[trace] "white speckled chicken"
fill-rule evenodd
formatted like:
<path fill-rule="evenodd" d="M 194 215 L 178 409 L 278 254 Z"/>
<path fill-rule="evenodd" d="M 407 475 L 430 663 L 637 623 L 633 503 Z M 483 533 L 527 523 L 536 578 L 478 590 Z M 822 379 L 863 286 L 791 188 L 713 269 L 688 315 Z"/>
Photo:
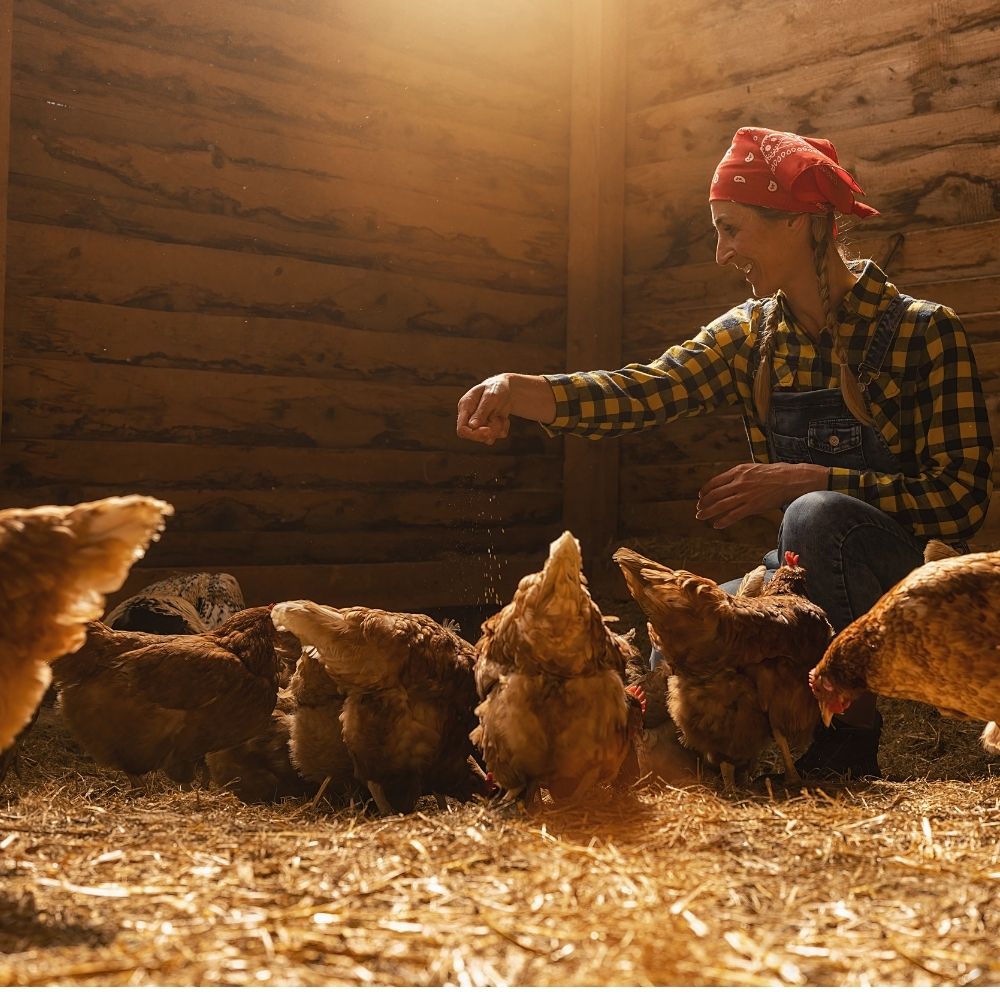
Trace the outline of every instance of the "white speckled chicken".
<path fill-rule="evenodd" d="M 15 751 L 14 740 L 29 723 L 51 680 L 50 661 L 79 648 L 86 638 L 85 623 L 103 613 L 105 595 L 120 589 L 131 567 L 163 529 L 165 517 L 174 512 L 169 504 L 147 496 L 129 495 L 72 505 L 0 510 L 0 736 L 0 751 Z M 6 771 L 12 752 L 0 757 L 0 769 Z"/>
<path fill-rule="evenodd" d="M 528 809 L 538 802 L 541 789 L 548 789 L 553 798 L 576 801 L 599 783 L 614 781 L 627 757 L 637 719 L 624 683 L 625 664 L 635 652 L 626 638 L 610 632 L 589 592 L 582 572 L 580 546 L 568 530 L 553 542 L 542 570 L 521 579 L 512 601 L 482 625 L 482 635 L 477 645 L 476 679 L 480 700 L 476 713 L 480 721 L 472 735 L 494 780 L 505 792 L 501 803 L 521 802 Z"/>
<path fill-rule="evenodd" d="M 833 631 L 823 612 L 805 596 L 805 571 L 792 553 L 786 554 L 786 562 L 756 594 L 752 589 L 734 597 L 710 580 L 685 571 L 669 569 L 629 549 L 621 548 L 614 555 L 633 597 L 647 615 L 651 640 L 663 657 L 669 676 L 668 707 L 687 744 L 721 769 L 726 790 L 735 788 L 737 768 L 750 768 L 772 737 L 782 753 L 787 782 L 799 782 L 790 747 L 808 743 L 820 716 L 809 700 L 808 673 L 825 651 Z"/>
<path fill-rule="evenodd" d="M 412 811 L 420 794 L 435 794 L 441 803 L 446 794 L 465 801 L 486 788 L 471 759 L 470 730 L 474 724 L 475 686 L 471 670 L 475 656 L 472 646 L 450 629 L 423 615 L 356 607 L 337 609 L 302 600 L 278 603 L 271 612 L 275 624 L 294 633 L 305 648 L 313 646 L 330 676 L 345 694 L 341 716 L 343 739 L 353 759 L 356 776 L 364 782 L 382 813 Z M 304 747 L 297 733 L 294 751 L 300 759 Z"/>
<path fill-rule="evenodd" d="M 161 634 L 195 634 L 216 628 L 234 614 L 246 606 L 240 586 L 236 579 L 228 573 L 209 573 L 205 572 L 170 576 L 149 585 L 119 604 L 104 616 L 104 623 L 117 630 Z"/>
<path fill-rule="evenodd" d="M 983 746 L 992 753 L 1000 752 L 1000 732 L 995 722 L 1000 718 L 1000 551 L 937 558 L 933 552 L 924 555 L 934 560 L 917 568 L 883 595 L 870 610 L 848 625 L 837 635 L 809 679 L 827 725 L 832 715 L 843 712 L 861 692 L 868 690 L 890 697 L 921 702 L 935 706 L 946 715 L 988 722 L 982 737 Z"/>

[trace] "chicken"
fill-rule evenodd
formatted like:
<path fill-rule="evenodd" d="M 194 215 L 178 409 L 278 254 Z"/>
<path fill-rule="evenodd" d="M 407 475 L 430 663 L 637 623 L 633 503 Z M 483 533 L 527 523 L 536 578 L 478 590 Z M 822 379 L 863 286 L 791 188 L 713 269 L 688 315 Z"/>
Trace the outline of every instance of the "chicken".
<path fill-rule="evenodd" d="M 151 497 L 132 495 L 86 502 L 73 506 L 48 506 L 0 511 L 0 700 L 0 780 L 17 753 L 16 739 L 26 731 L 49 684 L 51 660 L 80 648 L 86 637 L 84 623 L 102 614 L 106 595 L 120 589 L 132 564 L 141 557 L 163 529 L 165 517 L 173 513 L 171 505 Z"/>
<path fill-rule="evenodd" d="M 212 780 L 218 785 L 229 789 L 244 803 L 274 802 L 286 797 L 310 794 L 316 790 L 316 785 L 306 780 L 297 772 L 290 757 L 290 739 L 296 707 L 292 694 L 279 692 L 276 706 L 269 719 L 258 733 L 234 747 L 206 754 L 205 761 Z"/>
<path fill-rule="evenodd" d="M 636 752 L 637 776 L 641 779 L 648 777 L 656 778 L 673 787 L 683 787 L 698 783 L 700 778 L 700 762 L 697 754 L 681 743 L 681 733 L 668 712 L 668 687 L 669 677 L 661 665 L 651 670 L 640 658 L 626 665 L 626 677 L 630 683 L 626 690 L 640 698 L 644 705 L 642 729 L 634 736 L 633 743 Z"/>
<path fill-rule="evenodd" d="M 175 635 L 184 634 L 201 634 L 209 629 L 191 603 L 184 598 L 174 595 L 155 596 L 151 595 L 135 596 L 117 607 L 102 619 L 106 625 L 119 631 L 142 632 L 149 634 Z"/>
<path fill-rule="evenodd" d="M 217 629 L 198 635 L 161 635 L 116 631 L 97 621 L 87 625 L 87 641 L 81 649 L 52 663 L 62 715 L 72 735 L 99 763 L 125 770 L 134 784 L 137 776 L 159 769 L 181 784 L 191 783 L 197 762 L 207 753 L 232 747 L 256 735 L 267 724 L 276 703 L 280 662 L 274 646 L 276 635 L 268 607 L 242 610 Z"/>
<path fill-rule="evenodd" d="M 119 630 L 162 634 L 197 634 L 217 627 L 238 611 L 246 607 L 240 586 L 232 574 L 211 572 L 170 576 L 149 585 L 119 604 L 104 616 L 104 623 Z"/>
<path fill-rule="evenodd" d="M 480 703 L 476 709 L 479 723 L 472 735 L 495 782 L 505 791 L 501 804 L 519 803 L 527 809 L 536 805 L 544 788 L 555 798 L 576 801 L 599 783 L 614 781 L 629 753 L 636 716 L 624 684 L 625 664 L 636 654 L 628 639 L 609 630 L 582 576 L 580 545 L 568 530 L 552 543 L 542 571 L 522 578 L 511 602 L 484 623 L 477 647 L 475 674 Z"/>
<path fill-rule="evenodd" d="M 370 798 L 367 788 L 356 776 L 353 758 L 344 741 L 341 717 L 347 693 L 333 679 L 314 649 L 307 647 L 300 656 L 288 689 L 295 703 L 295 711 L 290 720 L 290 754 L 293 765 L 303 778 L 317 785 L 327 784 L 326 794 L 335 800 L 345 802 Z"/>
<path fill-rule="evenodd" d="M 828 645 L 833 631 L 824 613 L 805 596 L 805 571 L 792 553 L 786 554 L 786 562 L 761 589 L 732 596 L 710 580 L 685 571 L 667 568 L 629 549 L 621 548 L 612 556 L 623 572 L 628 589 L 647 616 L 651 641 L 664 658 L 669 677 L 668 706 L 686 745 L 720 767 L 727 792 L 735 789 L 737 770 L 749 769 L 772 738 L 781 751 L 787 783 L 799 782 L 790 747 L 807 743 L 818 721 L 818 711 L 809 699 L 808 674 Z"/>
<path fill-rule="evenodd" d="M 1000 551 L 940 557 L 913 570 L 880 598 L 870 610 L 841 630 L 809 678 L 826 725 L 866 690 L 894 698 L 916 701 L 935 706 L 944 714 L 987 722 L 981 740 L 988 752 L 1000 752 L 997 722 L 1000 717 Z"/>
<path fill-rule="evenodd" d="M 441 805 L 445 794 L 465 801 L 486 788 L 470 757 L 469 731 L 474 724 L 475 688 L 472 671 L 475 654 L 471 645 L 426 615 L 390 612 L 362 607 L 337 609 L 302 600 L 279 603 L 272 611 L 273 622 L 295 634 L 304 647 L 314 647 L 328 675 L 345 696 L 341 715 L 343 739 L 353 761 L 356 777 L 366 785 L 381 812 L 411 812 L 421 794 L 434 793 Z M 302 768 L 308 767 L 301 756 L 306 746 L 297 729 L 293 751 Z"/>

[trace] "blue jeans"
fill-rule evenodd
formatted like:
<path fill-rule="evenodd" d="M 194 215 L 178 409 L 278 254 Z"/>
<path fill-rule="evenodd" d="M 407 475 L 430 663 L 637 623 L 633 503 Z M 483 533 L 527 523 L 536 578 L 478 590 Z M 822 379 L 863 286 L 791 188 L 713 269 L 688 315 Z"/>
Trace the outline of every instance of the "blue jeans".
<path fill-rule="evenodd" d="M 779 532 L 777 548 L 763 558 L 771 576 L 788 550 L 797 553 L 806 572 L 806 587 L 810 599 L 822 608 L 837 632 L 871 608 L 886 591 L 923 562 L 924 541 L 912 535 L 887 514 L 857 498 L 830 491 L 815 491 L 792 501 L 784 513 Z M 735 579 L 722 586 L 733 594 L 740 581 Z"/>

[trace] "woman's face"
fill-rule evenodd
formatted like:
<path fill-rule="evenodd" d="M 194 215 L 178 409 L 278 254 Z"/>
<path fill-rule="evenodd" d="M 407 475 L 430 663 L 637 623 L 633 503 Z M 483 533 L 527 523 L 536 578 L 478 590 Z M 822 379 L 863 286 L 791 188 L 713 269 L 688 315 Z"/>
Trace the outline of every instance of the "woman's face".
<path fill-rule="evenodd" d="M 734 266 L 743 273 L 756 298 L 771 296 L 780 288 L 787 290 L 796 286 L 804 276 L 813 281 L 814 270 L 807 215 L 767 218 L 750 206 L 721 200 L 711 200 L 710 207 L 717 236 L 716 262 L 722 266 Z"/>

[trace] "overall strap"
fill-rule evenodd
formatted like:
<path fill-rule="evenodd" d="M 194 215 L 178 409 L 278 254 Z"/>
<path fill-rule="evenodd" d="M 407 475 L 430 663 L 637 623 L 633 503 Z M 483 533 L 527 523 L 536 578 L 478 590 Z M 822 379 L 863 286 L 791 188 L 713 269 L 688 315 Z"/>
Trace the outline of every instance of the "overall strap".
<path fill-rule="evenodd" d="M 897 334 L 908 305 L 914 300 L 909 296 L 898 294 L 883 314 L 877 326 L 866 354 L 858 369 L 858 381 L 861 388 L 866 391 L 871 382 L 878 376 L 888 356 Z"/>

